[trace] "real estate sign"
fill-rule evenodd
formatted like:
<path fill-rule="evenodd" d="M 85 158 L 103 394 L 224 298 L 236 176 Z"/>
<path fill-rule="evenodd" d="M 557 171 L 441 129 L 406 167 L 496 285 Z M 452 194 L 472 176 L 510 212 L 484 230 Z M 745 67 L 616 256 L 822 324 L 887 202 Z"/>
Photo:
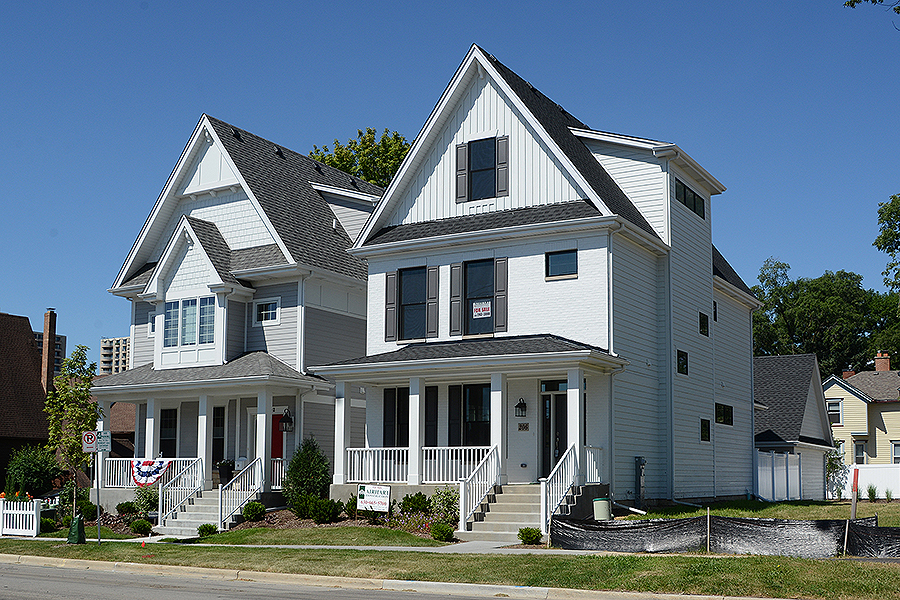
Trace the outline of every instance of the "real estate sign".
<path fill-rule="evenodd" d="M 370 510 L 382 512 L 388 512 L 390 501 L 390 486 L 383 486 L 375 485 L 361 484 L 358 487 L 357 504 L 357 510 Z"/>

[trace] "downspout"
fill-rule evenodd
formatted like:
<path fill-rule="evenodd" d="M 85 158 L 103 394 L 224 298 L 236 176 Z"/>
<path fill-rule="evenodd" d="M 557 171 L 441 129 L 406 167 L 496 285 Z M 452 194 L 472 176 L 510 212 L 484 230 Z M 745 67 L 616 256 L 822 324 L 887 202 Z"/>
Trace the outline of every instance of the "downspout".
<path fill-rule="evenodd" d="M 672 309 L 671 251 L 665 255 L 664 287 L 665 295 L 665 316 L 666 330 L 665 335 L 666 345 L 665 356 L 661 365 L 666 371 L 668 415 L 667 440 L 669 449 L 667 459 L 669 497 L 675 499 L 675 460 L 674 423 L 675 419 L 674 392 L 674 379 L 672 359 L 675 350 L 673 336 Z M 667 236 L 671 248 L 671 180 L 670 163 L 671 157 L 666 157 L 665 162 L 666 183 L 665 190 L 665 203 L 667 219 Z"/>
<path fill-rule="evenodd" d="M 297 361 L 297 370 L 306 375 L 305 329 L 305 318 L 306 314 L 305 307 L 305 281 L 311 275 L 303 275 L 298 282 L 298 317 L 297 346 L 298 350 Z"/>
<path fill-rule="evenodd" d="M 615 226 L 607 229 L 607 310 L 608 350 L 611 355 L 615 356 L 614 345 L 614 316 L 613 305 L 614 301 L 613 250 L 613 234 L 622 229 L 623 224 L 619 221 Z M 612 498 L 615 482 L 615 411 L 613 375 L 624 371 L 624 366 L 609 373 L 609 398 L 609 450 L 608 454 L 610 495 Z"/>

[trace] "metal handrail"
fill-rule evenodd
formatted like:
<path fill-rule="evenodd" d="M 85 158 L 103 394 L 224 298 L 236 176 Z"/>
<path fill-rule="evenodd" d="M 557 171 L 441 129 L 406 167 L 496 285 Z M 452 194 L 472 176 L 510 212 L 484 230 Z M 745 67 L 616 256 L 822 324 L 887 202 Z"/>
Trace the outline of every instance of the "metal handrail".
<path fill-rule="evenodd" d="M 166 519 L 198 492 L 202 491 L 203 483 L 203 458 L 197 458 L 190 462 L 183 470 L 178 473 L 167 483 L 161 486 L 159 490 L 158 513 L 158 522 L 160 526 L 165 526 Z"/>
<path fill-rule="evenodd" d="M 262 488 L 262 459 L 257 457 L 230 481 L 223 485 L 220 484 L 218 507 L 218 530 L 224 530 L 226 521 L 244 506 L 247 502 L 256 497 Z"/>

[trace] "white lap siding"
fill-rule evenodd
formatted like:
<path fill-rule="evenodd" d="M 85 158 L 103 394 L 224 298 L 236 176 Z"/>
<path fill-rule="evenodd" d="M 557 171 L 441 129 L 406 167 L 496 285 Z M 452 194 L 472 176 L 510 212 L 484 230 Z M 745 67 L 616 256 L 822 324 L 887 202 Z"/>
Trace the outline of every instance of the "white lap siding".
<path fill-rule="evenodd" d="M 133 368 L 154 362 L 154 338 L 149 336 L 150 322 L 150 317 L 154 313 L 155 309 L 154 305 L 145 302 L 135 301 L 133 330 L 134 334 L 131 343 L 131 364 L 128 368 Z"/>

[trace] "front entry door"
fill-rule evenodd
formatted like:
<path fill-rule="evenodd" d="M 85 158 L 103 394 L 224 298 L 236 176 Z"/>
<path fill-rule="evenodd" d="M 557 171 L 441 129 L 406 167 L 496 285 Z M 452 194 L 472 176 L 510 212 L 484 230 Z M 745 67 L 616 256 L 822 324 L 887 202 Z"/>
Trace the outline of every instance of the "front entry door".
<path fill-rule="evenodd" d="M 541 477 L 547 477 L 567 448 L 566 434 L 567 430 L 567 393 L 546 393 L 541 395 L 542 445 L 542 464 Z"/>

